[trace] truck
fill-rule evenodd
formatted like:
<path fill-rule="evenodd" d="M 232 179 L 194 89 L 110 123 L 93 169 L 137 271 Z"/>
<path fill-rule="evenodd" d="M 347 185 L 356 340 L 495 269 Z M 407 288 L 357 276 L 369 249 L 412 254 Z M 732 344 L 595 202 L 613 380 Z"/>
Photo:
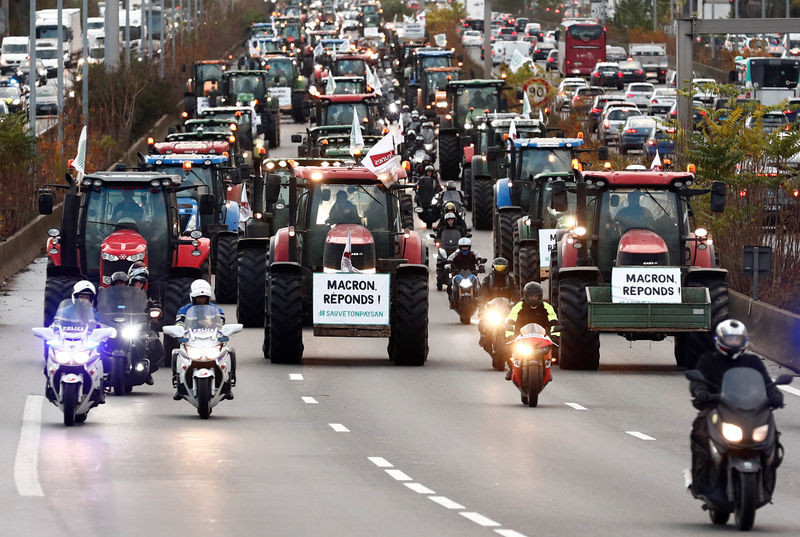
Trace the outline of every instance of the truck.
<path fill-rule="evenodd" d="M 485 0 L 460 0 L 464 5 L 467 14 L 467 18 L 478 20 L 483 20 L 484 16 Z"/>
<path fill-rule="evenodd" d="M 630 43 L 628 51 L 631 57 L 642 65 L 647 76 L 656 78 L 659 83 L 665 83 L 668 66 L 668 62 L 665 43 Z"/>
<path fill-rule="evenodd" d="M 28 57 L 29 39 L 27 36 L 5 36 L 2 41 L 2 45 L 0 48 L 0 52 L 2 55 L 1 61 L 3 66 L 14 65 L 18 65 Z"/>
<path fill-rule="evenodd" d="M 83 46 L 80 9 L 76 8 L 64 8 L 62 11 L 62 18 L 61 22 L 63 46 L 65 50 L 69 52 L 70 60 L 76 60 L 81 55 Z M 44 9 L 35 12 L 35 30 L 37 39 L 58 39 L 59 35 L 58 9 Z"/>

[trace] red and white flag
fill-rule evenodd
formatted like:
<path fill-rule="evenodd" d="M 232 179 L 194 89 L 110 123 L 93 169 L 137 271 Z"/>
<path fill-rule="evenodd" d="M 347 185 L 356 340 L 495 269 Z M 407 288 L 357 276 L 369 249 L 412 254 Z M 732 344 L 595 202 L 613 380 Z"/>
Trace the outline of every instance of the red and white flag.
<path fill-rule="evenodd" d="M 509 140 L 514 140 L 518 138 L 519 138 L 519 136 L 517 132 L 515 121 L 516 120 L 512 119 L 509 126 L 508 136 Z"/>
<path fill-rule="evenodd" d="M 351 244 L 351 233 L 349 229 L 348 232 L 345 248 L 341 259 L 340 268 L 340 272 L 351 273 L 358 273 L 361 272 L 352 265 L 351 254 L 352 247 Z"/>
<path fill-rule="evenodd" d="M 396 155 L 394 137 L 392 133 L 388 133 L 370 149 L 361 163 L 365 167 L 381 179 L 384 185 L 388 188 L 397 180 L 397 174 L 400 166 L 396 159 Z"/>
<path fill-rule="evenodd" d="M 660 155 L 657 148 L 655 156 L 650 166 L 650 170 L 653 171 L 662 171 L 662 163 L 660 157 Z"/>
<path fill-rule="evenodd" d="M 253 218 L 253 213 L 249 203 L 246 186 L 242 183 L 242 190 L 240 202 L 239 207 L 239 219 L 240 223 L 245 223 Z"/>

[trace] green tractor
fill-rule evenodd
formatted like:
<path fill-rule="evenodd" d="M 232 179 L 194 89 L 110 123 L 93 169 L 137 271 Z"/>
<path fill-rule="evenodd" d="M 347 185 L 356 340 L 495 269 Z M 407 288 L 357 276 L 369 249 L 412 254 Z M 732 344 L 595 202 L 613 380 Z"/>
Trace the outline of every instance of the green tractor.
<path fill-rule="evenodd" d="M 308 78 L 302 75 L 298 68 L 297 61 L 291 57 L 279 55 L 262 56 L 262 64 L 267 72 L 268 91 L 270 96 L 277 99 L 280 111 L 290 111 L 293 120 L 297 123 L 302 123 L 306 121 L 308 115 L 307 111 L 306 98 L 308 91 Z"/>
<path fill-rule="evenodd" d="M 279 103 L 277 98 L 270 96 L 268 92 L 269 84 L 267 71 L 261 70 L 248 71 L 244 70 L 225 71 L 222 78 L 222 100 L 226 106 L 253 106 L 261 118 L 261 123 L 270 148 L 280 146 L 280 124 Z M 212 103 L 212 107 L 222 103 Z"/>
<path fill-rule="evenodd" d="M 358 115 L 364 136 L 376 136 L 381 134 L 384 126 L 380 116 L 380 99 L 373 94 L 337 94 L 333 95 L 315 95 L 313 105 L 314 113 L 311 117 L 311 123 L 318 125 L 308 129 L 304 140 L 302 135 L 298 134 L 292 136 L 292 141 L 301 144 L 298 150 L 298 156 L 315 158 L 322 155 L 321 146 L 326 145 L 325 138 L 340 136 L 349 136 L 352 129 L 353 113 L 354 108 Z"/>

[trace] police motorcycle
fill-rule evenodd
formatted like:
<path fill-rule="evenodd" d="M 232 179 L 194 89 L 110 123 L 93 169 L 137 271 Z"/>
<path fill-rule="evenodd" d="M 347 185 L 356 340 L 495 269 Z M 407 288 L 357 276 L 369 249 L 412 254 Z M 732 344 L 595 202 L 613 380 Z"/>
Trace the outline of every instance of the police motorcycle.
<path fill-rule="evenodd" d="M 521 401 L 525 406 L 534 407 L 538 406 L 538 396 L 547 384 L 552 380 L 551 369 L 551 364 L 553 360 L 553 352 L 556 345 L 547 334 L 546 330 L 540 324 L 530 323 L 522 327 L 519 334 L 510 344 L 511 360 L 511 381 L 521 392 Z"/>
<path fill-rule="evenodd" d="M 507 343 L 505 337 L 505 320 L 513 306 L 513 302 L 506 297 L 501 296 L 493 299 L 487 302 L 481 314 L 479 326 L 480 340 L 482 348 L 489 354 L 492 360 L 492 366 L 495 370 L 503 371 L 505 367 L 507 351 Z"/>
<path fill-rule="evenodd" d="M 104 367 L 98 348 L 103 341 L 116 335 L 116 330 L 112 327 L 99 327 L 92 304 L 66 299 L 60 303 L 55 315 L 53 323 L 50 327 L 37 327 L 32 329 L 33 334 L 46 342 L 46 361 L 45 365 L 46 387 L 46 398 L 62 411 L 64 425 L 69 426 L 85 421 L 90 409 L 104 402 Z"/>
<path fill-rule="evenodd" d="M 214 407 L 229 393 L 236 381 L 231 376 L 232 357 L 227 344 L 230 336 L 242 330 L 243 324 L 224 324 L 218 308 L 212 305 L 194 305 L 187 310 L 183 325 L 170 325 L 162 327 L 164 334 L 177 339 L 180 344 L 180 348 L 173 350 L 173 358 L 178 376 L 178 382 L 183 389 L 179 390 L 185 400 L 193 405 L 202 419 L 208 419 Z"/>
<path fill-rule="evenodd" d="M 462 237 L 461 232 L 456 228 L 444 228 L 439 238 L 434 232 L 429 236 L 435 240 L 434 244 L 437 250 L 436 267 L 436 290 L 440 292 L 450 279 L 449 270 L 446 266 L 447 265 L 449 256 L 458 250 L 458 242 Z M 471 237 L 471 233 L 466 233 L 465 237 Z"/>
<path fill-rule="evenodd" d="M 727 371 L 723 377 L 721 387 L 713 385 L 697 370 L 686 371 L 685 375 L 690 381 L 703 382 L 720 393 L 711 395 L 712 408 L 706 417 L 712 468 L 709 486 L 710 494 L 695 494 L 692 489 L 693 496 L 703 502 L 703 509 L 708 511 L 713 525 L 725 525 L 733 511 L 737 528 L 744 531 L 750 530 L 755 522 L 755 510 L 771 502 L 776 482 L 776 472 L 783 459 L 783 451 L 762 375 L 756 370 L 746 367 L 737 367 Z M 774 385 L 786 385 L 791 383 L 792 375 L 781 375 L 774 381 Z"/>
<path fill-rule="evenodd" d="M 452 274 L 451 285 L 452 290 L 451 298 L 454 308 L 458 313 L 461 324 L 470 324 L 471 318 L 477 309 L 477 296 L 480 285 L 479 279 L 476 274 L 469 270 L 459 270 L 457 274 Z M 479 265 L 476 273 L 484 273 L 486 259 L 482 258 L 477 258 Z M 444 267 L 449 271 L 451 270 L 450 265 L 448 264 Z"/>
<path fill-rule="evenodd" d="M 151 321 L 157 321 L 161 315 L 160 308 L 147 308 L 147 295 L 145 291 L 131 286 L 113 286 L 99 289 L 97 307 L 98 319 L 102 324 L 116 328 L 116 336 L 107 340 L 100 348 L 108 375 L 107 383 L 117 397 L 131 392 L 134 386 L 145 384 L 153 385 L 151 373 L 156 367 L 162 356 L 150 356 L 149 349 L 153 348 L 149 338 L 157 337 L 150 327 Z"/>

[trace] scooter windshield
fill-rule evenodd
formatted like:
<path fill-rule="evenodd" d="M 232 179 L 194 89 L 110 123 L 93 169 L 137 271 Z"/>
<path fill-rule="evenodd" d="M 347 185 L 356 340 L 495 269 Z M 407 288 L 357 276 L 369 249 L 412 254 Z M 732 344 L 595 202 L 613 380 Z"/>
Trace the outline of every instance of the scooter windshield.
<path fill-rule="evenodd" d="M 197 305 L 191 307 L 187 310 L 184 325 L 185 330 L 219 330 L 223 325 L 223 319 L 217 307 L 209 305 Z"/>
<path fill-rule="evenodd" d="M 122 323 L 126 324 L 139 323 L 147 321 L 147 296 L 144 290 L 129 286 L 113 286 L 105 288 L 101 288 L 98 294 L 98 304 L 97 308 L 99 321 L 104 324 L 117 327 Z"/>
<path fill-rule="evenodd" d="M 94 308 L 91 303 L 78 300 L 74 303 L 71 299 L 65 299 L 60 303 L 54 318 L 52 326 L 58 328 L 65 336 L 70 333 L 81 334 L 91 331 L 97 326 L 97 321 Z"/>
<path fill-rule="evenodd" d="M 721 402 L 729 407 L 744 410 L 755 410 L 764 404 L 767 398 L 766 388 L 763 376 L 757 371 L 748 367 L 737 367 L 726 372 L 723 378 L 720 395 Z"/>
<path fill-rule="evenodd" d="M 458 242 L 461 238 L 461 234 L 458 230 L 454 229 L 444 229 L 441 234 L 441 242 L 443 247 L 447 250 L 455 250 L 458 246 Z"/>

